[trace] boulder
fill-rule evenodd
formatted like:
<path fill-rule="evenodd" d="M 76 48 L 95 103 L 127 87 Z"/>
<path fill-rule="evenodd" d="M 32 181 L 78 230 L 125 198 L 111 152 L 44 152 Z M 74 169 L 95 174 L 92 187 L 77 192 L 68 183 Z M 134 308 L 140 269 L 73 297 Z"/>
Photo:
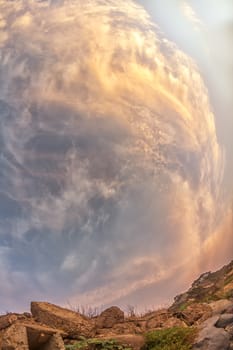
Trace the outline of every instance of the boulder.
<path fill-rule="evenodd" d="M 27 323 L 25 324 L 20 324 L 26 328 L 29 347 L 30 350 L 33 349 L 37 349 L 38 347 L 42 350 L 46 349 L 55 350 L 64 350 L 64 343 L 62 337 L 66 336 L 66 334 L 56 329 L 51 328 L 43 326 L 36 324 Z"/>
<path fill-rule="evenodd" d="M 8 327 L 17 321 L 17 316 L 14 314 L 8 314 L 0 316 L 0 330 L 6 329 Z"/>
<path fill-rule="evenodd" d="M 25 327 L 22 325 L 18 325 L 14 324 L 7 328 L 3 334 L 1 341 L 1 350 L 29 350 L 29 346 L 28 342 L 27 331 Z"/>
<path fill-rule="evenodd" d="M 79 339 L 80 336 L 89 337 L 92 335 L 93 326 L 89 320 L 83 316 L 76 312 L 45 302 L 31 302 L 31 312 L 36 321 L 48 326 L 54 328 L 61 330 L 67 333 L 68 337 L 75 339 Z"/>
<path fill-rule="evenodd" d="M 58 334 L 56 334 L 51 337 L 50 337 L 49 341 L 47 341 L 42 348 L 39 349 L 41 350 L 65 350 L 64 341 L 63 343 L 62 337 Z"/>
<path fill-rule="evenodd" d="M 224 328 L 230 325 L 233 325 L 233 314 L 225 314 L 221 315 L 215 325 L 218 328 Z"/>
<path fill-rule="evenodd" d="M 218 321 L 218 317 L 217 316 L 213 316 L 204 322 L 203 323 L 197 339 L 196 342 L 193 347 L 193 350 L 228 350 L 230 345 L 230 334 L 223 329 L 221 328 L 216 328 L 215 325 Z"/>
<path fill-rule="evenodd" d="M 96 320 L 95 324 L 97 329 L 106 328 L 111 328 L 116 324 L 124 322 L 124 312 L 119 308 L 115 306 L 113 306 L 103 311 L 96 319 Z"/>
<path fill-rule="evenodd" d="M 220 314 L 230 311 L 231 307 L 233 310 L 233 302 L 227 299 L 220 299 L 222 300 L 215 301 L 210 303 L 209 306 L 211 307 L 213 315 Z"/>
<path fill-rule="evenodd" d="M 228 333 L 223 329 L 219 329 L 212 327 L 214 328 L 212 328 L 208 330 L 208 334 L 205 333 L 205 335 L 201 334 L 198 339 L 198 340 L 194 346 L 193 345 L 193 350 L 228 350 L 230 345 L 230 337 Z"/>
<path fill-rule="evenodd" d="M 0 330 L 6 329 L 8 327 L 18 321 L 21 322 L 25 322 L 30 320 L 30 322 L 33 322 L 31 315 L 27 313 L 20 314 L 12 313 L 8 313 L 8 314 L 0 316 Z"/>
<path fill-rule="evenodd" d="M 65 350 L 64 344 L 60 333 L 53 329 L 37 325 L 18 323 L 15 323 L 3 331 L 1 339 L 1 350 L 33 350 L 37 349 L 44 350 Z"/>

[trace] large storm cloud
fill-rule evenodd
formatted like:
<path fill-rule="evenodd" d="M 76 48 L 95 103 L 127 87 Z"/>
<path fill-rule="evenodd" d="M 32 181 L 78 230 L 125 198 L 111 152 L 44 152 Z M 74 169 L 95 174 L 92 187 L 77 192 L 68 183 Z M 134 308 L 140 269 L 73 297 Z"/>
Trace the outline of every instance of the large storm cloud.
<path fill-rule="evenodd" d="M 53 2 L 28 0 L 8 1 L 0 0 L 0 215 L 1 309 L 24 306 L 31 299 L 45 299 L 61 303 L 86 304 L 130 303 L 137 300 L 141 305 L 172 296 L 166 291 L 161 298 L 159 291 L 170 283 L 169 292 L 173 293 L 175 274 L 188 274 L 186 267 L 214 248 L 212 241 L 221 220 L 220 186 L 224 164 L 222 153 L 216 138 L 215 124 L 205 87 L 195 64 L 164 37 L 142 8 L 131 1 L 117 0 L 61 1 Z M 145 301 L 142 292 L 147 289 L 154 285 L 154 296 Z M 184 278 L 176 276 L 178 289 Z"/>

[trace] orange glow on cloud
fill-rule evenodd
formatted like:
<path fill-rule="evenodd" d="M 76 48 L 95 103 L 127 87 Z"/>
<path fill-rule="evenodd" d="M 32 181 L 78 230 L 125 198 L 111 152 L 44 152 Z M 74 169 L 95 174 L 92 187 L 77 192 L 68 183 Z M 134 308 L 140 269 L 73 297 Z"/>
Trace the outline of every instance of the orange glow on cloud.
<path fill-rule="evenodd" d="M 31 206 L 32 214 L 28 226 L 54 231 L 58 241 L 67 228 L 67 236 L 74 234 L 70 223 L 83 225 L 86 236 L 82 237 L 83 251 L 90 246 L 95 233 L 91 225 L 92 221 L 107 222 L 109 214 L 103 211 L 97 220 L 92 210 L 88 211 L 90 202 L 110 199 L 119 202 L 118 211 L 122 216 L 115 221 L 112 230 L 113 239 L 126 226 L 124 241 L 131 229 L 134 235 L 127 242 L 134 241 L 143 246 L 142 252 L 135 244 L 135 252 L 130 252 L 121 266 L 117 266 L 112 255 L 108 258 L 113 267 L 106 275 L 109 281 L 84 293 L 75 291 L 95 275 L 98 257 L 89 262 L 84 269 L 79 256 L 69 251 L 57 269 L 75 272 L 75 266 L 81 266 L 81 272 L 76 278 L 68 299 L 73 303 L 99 304 L 103 301 L 111 303 L 149 285 L 169 279 L 179 269 L 192 268 L 192 275 L 209 259 L 211 267 L 223 233 L 222 220 L 215 220 L 221 208 L 220 192 L 224 165 L 224 153 L 217 140 L 215 122 L 207 92 L 196 64 L 173 44 L 163 38 L 144 10 L 131 1 L 118 0 L 104 1 L 68 1 L 63 5 L 53 6 L 28 0 L 14 3 L 0 0 L 0 24 L 10 20 L 11 13 L 23 9 L 8 26 L 3 27 L 0 36 L 0 49 L 5 49 L 0 63 L 6 66 L 8 86 L 2 97 L 17 110 L 23 111 L 7 130 L 9 136 L 8 147 L 19 162 L 25 163 L 34 157 L 33 151 L 27 149 L 19 135 L 29 139 L 31 134 L 41 131 L 57 132 L 59 136 L 68 134 L 74 141 L 66 155 L 36 152 L 37 161 L 48 160 L 60 162 L 64 169 L 57 172 L 27 169 L 32 176 L 64 180 L 65 185 L 58 197 L 28 195 L 25 183 L 19 175 L 14 177 L 17 198 L 27 199 Z M 95 146 L 84 145 L 80 151 L 76 149 L 82 129 L 87 130 L 91 142 L 97 135 L 101 141 L 106 139 L 106 124 L 113 136 L 109 143 L 113 150 L 108 159 L 117 161 L 113 170 L 95 161 L 96 153 Z M 39 69 L 31 73 L 27 58 L 15 64 L 13 54 L 7 51 L 7 43 L 13 41 L 17 51 L 23 50 L 17 42 L 18 36 L 24 43 L 24 51 L 39 60 Z M 137 201 L 124 196 L 127 188 L 136 189 L 136 183 L 141 189 L 139 201 L 145 201 L 142 213 L 132 220 L 130 211 Z M 14 97 L 10 90 L 16 77 L 29 77 L 29 90 L 21 90 Z M 28 111 L 30 105 L 35 105 L 43 111 L 38 114 L 38 124 L 34 127 L 34 115 Z M 126 278 L 133 270 L 144 271 L 140 277 L 134 279 L 126 286 Z M 156 196 L 161 196 L 166 212 L 160 213 Z M 121 253 L 126 247 L 115 241 L 110 245 Z M 97 253 L 107 257 L 109 247 L 105 243 Z M 47 283 L 49 271 L 39 274 L 40 283 Z M 61 107 L 66 111 L 57 123 L 60 127 L 54 128 Z M 161 231 L 158 222 L 163 219 L 162 223 L 168 232 Z M 129 210 L 130 224 L 123 214 Z M 100 150 L 107 153 L 108 144 Z M 148 247 L 144 247 L 144 240 L 148 239 Z M 154 233 L 147 239 L 147 232 Z M 54 105 L 57 109 L 49 114 Z M 229 226 L 229 219 L 223 226 Z M 154 218 L 157 209 L 159 215 Z M 144 233 L 140 227 L 146 227 Z"/>

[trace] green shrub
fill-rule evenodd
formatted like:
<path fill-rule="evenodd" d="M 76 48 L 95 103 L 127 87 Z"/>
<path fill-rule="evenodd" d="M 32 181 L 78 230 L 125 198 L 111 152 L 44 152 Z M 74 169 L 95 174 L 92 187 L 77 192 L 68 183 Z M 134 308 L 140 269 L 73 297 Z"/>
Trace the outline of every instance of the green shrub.
<path fill-rule="evenodd" d="M 145 350 L 190 350 L 196 334 L 196 328 L 172 327 L 174 328 L 163 329 L 150 332 L 146 334 L 146 341 Z"/>
<path fill-rule="evenodd" d="M 207 295 L 200 301 L 204 303 L 209 303 L 220 300 L 221 298 L 222 300 L 222 296 L 217 294 L 209 294 L 211 295 Z"/>
<path fill-rule="evenodd" d="M 84 339 L 77 342 L 72 345 L 66 345 L 66 350 L 132 350 L 132 349 L 126 346 L 118 344 L 114 339 L 105 340 L 103 339 L 98 339 L 95 338 L 91 339 Z"/>
<path fill-rule="evenodd" d="M 189 302 L 186 302 L 182 303 L 180 306 L 179 304 L 178 310 L 182 312 L 183 311 L 185 311 L 190 304 Z"/>

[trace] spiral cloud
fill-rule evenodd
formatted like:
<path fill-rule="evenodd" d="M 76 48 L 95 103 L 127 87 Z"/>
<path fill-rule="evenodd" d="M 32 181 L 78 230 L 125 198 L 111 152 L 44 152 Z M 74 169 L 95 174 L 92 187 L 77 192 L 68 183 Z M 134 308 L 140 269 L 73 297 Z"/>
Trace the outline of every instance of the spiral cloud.
<path fill-rule="evenodd" d="M 214 116 L 209 103 L 207 91 L 195 63 L 164 37 L 159 27 L 152 23 L 146 11 L 131 0 L 80 0 L 54 1 L 16 0 L 12 1 L 0 0 L 0 255 L 1 271 L 0 308 L 6 310 L 13 306 L 19 308 L 26 305 L 30 299 L 41 299 L 61 303 L 98 305 L 115 303 L 121 305 L 135 302 L 140 305 L 164 302 L 200 269 L 201 260 L 209 257 L 219 244 L 218 231 L 222 220 L 221 187 L 224 165 L 224 153 L 217 141 Z"/>

